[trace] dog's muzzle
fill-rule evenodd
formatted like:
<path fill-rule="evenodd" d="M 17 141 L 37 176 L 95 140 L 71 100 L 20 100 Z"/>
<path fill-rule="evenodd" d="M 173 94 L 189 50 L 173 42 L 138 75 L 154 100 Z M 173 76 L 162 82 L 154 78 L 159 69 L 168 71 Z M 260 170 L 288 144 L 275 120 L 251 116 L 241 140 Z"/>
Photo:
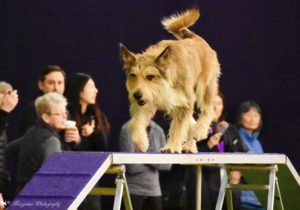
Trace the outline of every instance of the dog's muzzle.
<path fill-rule="evenodd" d="M 141 106 L 145 105 L 145 101 L 143 100 L 142 99 L 142 93 L 140 92 L 135 92 L 133 95 L 133 96 L 137 101 L 138 105 Z"/>

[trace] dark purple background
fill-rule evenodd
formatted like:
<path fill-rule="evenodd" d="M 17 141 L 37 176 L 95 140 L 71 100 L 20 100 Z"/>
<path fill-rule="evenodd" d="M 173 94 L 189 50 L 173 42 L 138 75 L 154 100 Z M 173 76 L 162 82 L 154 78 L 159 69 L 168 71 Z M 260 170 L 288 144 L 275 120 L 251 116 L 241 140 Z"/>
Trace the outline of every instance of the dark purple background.
<path fill-rule="evenodd" d="M 207 40 L 217 52 L 222 68 L 221 87 L 225 95 L 229 119 L 233 121 L 233 116 L 237 107 L 242 101 L 251 99 L 256 101 L 263 107 L 264 126 L 260 137 L 266 152 L 287 154 L 299 172 L 300 166 L 299 103 L 300 99 L 298 78 L 300 74 L 299 61 L 299 7 L 296 1 L 281 1 L 277 0 L 269 1 L 221 1 L 211 0 L 207 1 L 161 0 L 127 0 L 112 1 L 88 0 L 56 1 L 50 0 L 36 1 L 28 0 L 24 1 L 10 0 L 0 2 L 0 57 L 1 79 L 11 82 L 18 90 L 20 95 L 20 103 L 10 118 L 9 136 L 11 140 L 17 136 L 20 117 L 25 106 L 35 98 L 38 94 L 36 82 L 38 71 L 47 64 L 56 64 L 65 68 L 68 74 L 79 72 L 86 72 L 93 76 L 100 91 L 98 101 L 108 117 L 113 127 L 111 143 L 113 151 L 116 147 L 116 140 L 120 126 L 129 118 L 127 94 L 124 84 L 125 78 L 118 57 L 118 43 L 122 42 L 131 50 L 137 52 L 162 39 L 174 38 L 164 30 L 160 23 L 161 18 L 178 11 L 182 11 L 195 5 L 200 6 L 201 18 L 192 29 Z"/>

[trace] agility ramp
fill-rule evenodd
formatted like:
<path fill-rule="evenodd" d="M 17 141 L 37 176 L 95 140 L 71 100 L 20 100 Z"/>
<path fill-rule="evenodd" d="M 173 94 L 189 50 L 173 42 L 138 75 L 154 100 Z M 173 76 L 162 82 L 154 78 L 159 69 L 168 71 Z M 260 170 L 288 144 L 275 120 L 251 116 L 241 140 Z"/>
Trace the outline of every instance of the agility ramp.
<path fill-rule="evenodd" d="M 111 153 L 98 153 L 76 152 L 71 152 L 69 153 L 56 153 L 44 163 L 40 169 L 29 182 L 10 205 L 8 209 L 24 209 L 28 210 L 51 209 L 63 210 L 70 209 L 76 209 L 102 176 L 107 170 L 111 164 Z"/>
<path fill-rule="evenodd" d="M 299 201 L 300 195 L 300 179 L 298 174 L 287 157 L 282 154 L 259 154 L 231 153 L 225 154 L 209 153 L 187 154 L 171 154 L 149 153 L 112 153 L 90 152 L 65 152 L 54 154 L 39 170 L 11 204 L 9 210 L 22 209 L 44 209 L 75 210 L 89 193 L 95 191 L 92 189 L 106 171 L 112 166 L 117 166 L 125 164 L 171 164 L 194 165 L 197 167 L 197 205 L 196 209 L 199 210 L 201 205 L 201 166 L 206 165 L 213 165 L 234 166 L 257 169 L 257 167 L 269 167 L 274 168 L 274 174 L 278 179 L 284 209 L 289 210 L 293 210 L 300 209 Z M 129 192 L 126 189 L 126 179 L 119 177 L 116 190 L 112 193 L 116 193 L 114 209 L 120 209 L 120 200 L 123 193 L 123 187 L 125 184 L 125 194 Z M 274 209 L 274 204 L 276 183 L 275 177 L 266 188 L 269 192 L 272 206 L 268 206 L 268 210 Z M 131 205 L 125 205 L 127 209 L 131 209 Z M 226 186 L 221 190 L 225 191 Z"/>

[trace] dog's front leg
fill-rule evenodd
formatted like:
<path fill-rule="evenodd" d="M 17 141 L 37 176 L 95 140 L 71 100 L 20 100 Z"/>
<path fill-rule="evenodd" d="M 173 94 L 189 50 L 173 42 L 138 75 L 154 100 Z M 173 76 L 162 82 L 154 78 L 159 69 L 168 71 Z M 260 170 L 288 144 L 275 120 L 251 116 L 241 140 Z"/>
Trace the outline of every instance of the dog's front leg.
<path fill-rule="evenodd" d="M 187 138 L 188 131 L 190 123 L 190 118 L 192 111 L 183 109 L 179 109 L 172 114 L 172 121 L 170 127 L 168 139 L 167 143 L 161 150 L 161 152 L 170 153 L 181 153 L 182 151 L 182 142 L 184 142 Z"/>
<path fill-rule="evenodd" d="M 188 153 L 197 153 L 198 151 L 196 143 L 197 141 L 195 139 L 191 138 L 190 134 L 190 130 L 193 129 L 196 124 L 196 122 L 192 115 L 190 118 L 190 119 L 189 131 L 188 137 L 184 143 L 182 147 L 182 151 Z"/>
<path fill-rule="evenodd" d="M 152 115 L 153 115 L 150 107 L 143 107 L 132 105 L 131 108 L 131 115 L 132 117 L 129 123 L 129 129 L 131 132 L 131 136 L 132 142 L 137 152 L 146 152 L 149 146 L 149 142 L 147 134 L 146 129 L 149 125 Z"/>

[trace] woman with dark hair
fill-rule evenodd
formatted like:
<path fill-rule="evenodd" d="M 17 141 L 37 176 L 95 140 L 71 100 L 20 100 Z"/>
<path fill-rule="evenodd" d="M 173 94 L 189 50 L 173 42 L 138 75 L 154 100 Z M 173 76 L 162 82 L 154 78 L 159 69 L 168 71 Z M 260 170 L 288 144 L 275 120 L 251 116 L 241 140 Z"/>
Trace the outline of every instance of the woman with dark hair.
<path fill-rule="evenodd" d="M 247 151 L 245 146 L 240 138 L 238 131 L 235 126 L 230 125 L 229 123 L 225 121 L 224 97 L 220 90 L 214 99 L 214 108 L 215 116 L 214 120 L 211 125 L 209 132 L 208 138 L 204 140 L 197 143 L 198 151 L 201 152 L 215 152 L 219 153 L 230 152 L 245 152 Z M 216 206 L 220 185 L 220 168 L 217 166 L 208 166 L 202 168 L 202 193 L 202 202 L 202 209 L 209 210 L 214 210 Z M 239 205 L 239 201 L 240 195 L 238 191 L 233 192 L 234 205 L 234 209 L 238 209 Z"/>
<path fill-rule="evenodd" d="M 239 128 L 239 132 L 241 136 L 243 141 L 247 146 L 249 150 L 249 152 L 256 153 L 263 153 L 263 150 L 260 142 L 257 138 L 262 127 L 262 111 L 260 107 L 256 102 L 252 101 L 247 101 L 243 103 L 242 103 L 238 109 L 237 113 L 236 122 Z"/>
<path fill-rule="evenodd" d="M 82 137 L 81 143 L 76 149 L 83 151 L 103 151 L 107 150 L 107 140 L 109 133 L 110 129 L 110 125 L 106 117 L 102 112 L 100 108 L 96 102 L 98 91 L 93 80 L 90 75 L 81 73 L 76 73 L 76 74 L 68 78 L 66 82 L 66 86 L 64 94 L 68 101 L 69 118 L 75 121 L 78 128 Z"/>
<path fill-rule="evenodd" d="M 243 142 L 247 147 L 249 153 L 263 153 L 263 149 L 260 142 L 258 138 L 259 133 L 262 127 L 262 111 L 259 105 L 254 101 L 246 101 L 239 106 L 236 117 L 236 123 L 239 129 L 239 133 Z M 263 210 L 262 206 L 260 202 L 257 198 L 253 191 L 241 191 L 241 210 Z M 244 179 L 241 179 L 241 182 L 244 182 Z"/>

